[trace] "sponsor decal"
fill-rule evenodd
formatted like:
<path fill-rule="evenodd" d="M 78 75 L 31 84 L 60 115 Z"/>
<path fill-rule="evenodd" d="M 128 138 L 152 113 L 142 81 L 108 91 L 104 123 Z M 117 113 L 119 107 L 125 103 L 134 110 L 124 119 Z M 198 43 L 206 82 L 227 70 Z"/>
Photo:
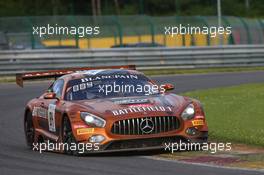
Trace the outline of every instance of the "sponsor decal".
<path fill-rule="evenodd" d="M 47 109 L 40 107 L 34 107 L 32 112 L 32 116 L 35 116 L 47 119 Z"/>
<path fill-rule="evenodd" d="M 73 127 L 74 129 L 85 128 L 87 127 L 87 125 L 79 124 L 74 124 Z"/>
<path fill-rule="evenodd" d="M 94 133 L 94 128 L 81 128 L 77 129 L 77 135 L 89 134 Z"/>
<path fill-rule="evenodd" d="M 143 103 L 147 103 L 151 102 L 147 99 L 122 99 L 124 100 L 120 100 L 114 101 L 114 103 L 119 104 L 136 104 Z"/>
<path fill-rule="evenodd" d="M 99 69 L 101 70 L 91 70 L 79 71 L 75 71 L 78 73 L 82 73 L 88 75 L 95 75 L 106 70 L 102 69 Z"/>
<path fill-rule="evenodd" d="M 204 119 L 204 116 L 202 116 L 198 115 L 200 116 L 195 116 L 195 119 Z"/>
<path fill-rule="evenodd" d="M 193 120 L 192 122 L 193 126 L 199 126 L 204 125 L 204 121 L 202 120 Z"/>
<path fill-rule="evenodd" d="M 49 104 L 48 111 L 48 117 L 49 131 L 54 132 L 56 132 L 55 119 L 55 113 L 56 105 L 52 104 Z"/>
<path fill-rule="evenodd" d="M 171 107 L 167 106 L 132 106 L 134 107 L 124 108 L 126 109 L 113 110 L 111 111 L 114 116 L 124 115 L 127 114 L 132 113 L 149 112 L 157 112 L 161 111 L 166 112 L 170 112 L 172 111 Z"/>
<path fill-rule="evenodd" d="M 137 75 L 129 74 L 130 75 L 126 74 L 116 74 L 112 75 L 105 75 L 97 76 L 82 78 L 81 81 L 82 83 L 94 81 L 106 79 L 138 79 L 138 76 Z"/>
<path fill-rule="evenodd" d="M 88 83 L 84 83 L 78 84 L 73 86 L 73 92 L 77 92 L 81 90 L 85 90 L 85 89 L 93 87 L 93 86 L 92 82 L 86 82 Z"/>

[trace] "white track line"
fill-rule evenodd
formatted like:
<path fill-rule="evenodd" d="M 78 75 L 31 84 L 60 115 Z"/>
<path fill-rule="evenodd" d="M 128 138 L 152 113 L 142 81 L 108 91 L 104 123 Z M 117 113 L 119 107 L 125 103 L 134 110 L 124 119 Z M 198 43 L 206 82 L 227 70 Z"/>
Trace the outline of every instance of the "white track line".
<path fill-rule="evenodd" d="M 170 159 L 163 158 L 159 157 L 151 156 L 139 156 L 143 158 L 155 160 L 162 161 L 172 162 L 182 164 L 186 164 L 197 165 L 206 167 L 217 168 L 225 169 L 236 170 L 241 170 L 251 172 L 259 172 L 264 173 L 264 169 L 252 169 L 254 168 L 250 169 L 246 168 L 230 167 L 227 167 L 216 165 L 207 164 L 201 163 L 187 162 L 181 161 Z"/>

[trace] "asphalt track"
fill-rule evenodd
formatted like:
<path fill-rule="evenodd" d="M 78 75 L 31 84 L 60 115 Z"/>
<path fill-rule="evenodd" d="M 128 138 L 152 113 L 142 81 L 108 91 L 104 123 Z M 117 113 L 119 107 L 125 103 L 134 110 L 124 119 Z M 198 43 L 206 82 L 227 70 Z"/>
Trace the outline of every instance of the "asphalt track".
<path fill-rule="evenodd" d="M 137 175 L 142 174 L 161 175 L 170 175 L 174 174 L 183 175 L 240 175 L 263 174 L 263 172 L 238 170 L 204 166 L 178 163 L 176 162 L 151 159 L 151 156 L 156 152 L 144 153 L 125 153 L 97 155 L 82 157 L 69 156 L 55 153 L 42 153 L 34 152 L 26 148 L 24 138 L 22 117 L 25 104 L 30 99 L 39 95 L 42 91 L 48 87 L 48 83 L 28 83 L 24 88 L 20 88 L 13 84 L 0 84 L 0 109 L 1 113 L 0 122 L 0 129 L 1 133 L 0 142 L 0 175 L 12 175 L 17 174 L 22 175 L 26 174 L 43 175 L 68 175 L 73 174 L 80 175 L 114 174 L 118 175 L 129 174 Z M 157 82 L 162 83 L 167 82 L 175 84 L 177 93 L 193 90 L 227 86 L 250 83 L 264 82 L 264 72 L 249 72 L 247 73 L 229 73 L 194 75 L 165 76 L 153 77 Z"/>

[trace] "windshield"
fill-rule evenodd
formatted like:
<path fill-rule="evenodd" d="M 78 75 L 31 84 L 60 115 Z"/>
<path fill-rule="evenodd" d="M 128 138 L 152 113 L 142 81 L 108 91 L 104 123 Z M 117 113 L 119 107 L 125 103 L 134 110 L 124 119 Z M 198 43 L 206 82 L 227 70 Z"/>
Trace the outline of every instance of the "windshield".
<path fill-rule="evenodd" d="M 65 100 L 71 101 L 74 100 L 81 100 L 101 98 L 126 97 L 131 96 L 144 96 L 149 95 L 156 94 L 160 93 L 158 86 L 149 79 L 143 75 L 127 74 L 123 75 L 119 74 L 117 75 L 107 75 L 87 76 L 86 78 L 70 80 L 68 83 L 66 90 Z"/>

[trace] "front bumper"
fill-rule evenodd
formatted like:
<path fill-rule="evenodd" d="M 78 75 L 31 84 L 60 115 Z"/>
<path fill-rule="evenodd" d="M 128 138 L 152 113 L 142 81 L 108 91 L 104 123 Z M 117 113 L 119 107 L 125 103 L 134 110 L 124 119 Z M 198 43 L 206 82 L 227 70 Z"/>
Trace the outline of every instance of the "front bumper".
<path fill-rule="evenodd" d="M 165 150 L 166 145 L 178 143 L 182 142 L 187 143 L 198 143 L 200 144 L 207 143 L 208 133 L 206 132 L 202 132 L 200 136 L 201 137 L 193 138 L 194 139 L 186 138 L 181 136 L 161 137 L 153 138 L 137 139 L 121 140 L 111 141 L 105 144 L 100 145 L 98 150 L 94 151 L 92 150 L 85 153 L 94 153 L 115 152 L 136 151 L 157 150 Z"/>
<path fill-rule="evenodd" d="M 182 142 L 197 143 L 203 143 L 207 142 L 208 134 L 208 130 L 207 125 L 204 119 L 201 125 L 196 125 L 198 124 L 192 121 L 197 121 L 197 119 L 186 121 L 178 121 L 179 124 L 174 127 L 171 125 L 161 125 L 158 123 L 158 127 L 154 129 L 152 133 L 148 134 L 142 133 L 138 131 L 138 126 L 135 130 L 129 129 L 126 132 L 124 128 L 135 128 L 133 127 L 129 127 L 129 122 L 133 126 L 131 123 L 136 123 L 136 121 L 123 122 L 126 123 L 121 127 L 116 128 L 111 126 L 116 126 L 112 122 L 108 127 L 104 128 L 89 128 L 92 129 L 89 133 L 81 135 L 76 134 L 77 141 L 87 143 L 91 137 L 97 135 L 102 135 L 106 139 L 99 144 L 99 150 L 93 152 L 104 152 L 127 151 L 142 150 L 157 149 L 161 149 L 165 147 L 165 143 L 176 143 L 182 141 Z M 189 128 L 194 128 L 196 132 L 193 134 L 188 134 L 187 129 L 191 129 Z M 156 123 L 154 118 L 155 124 L 159 121 L 159 117 Z M 174 121 L 169 119 L 167 121 Z M 167 128 L 172 128 L 171 130 Z"/>

